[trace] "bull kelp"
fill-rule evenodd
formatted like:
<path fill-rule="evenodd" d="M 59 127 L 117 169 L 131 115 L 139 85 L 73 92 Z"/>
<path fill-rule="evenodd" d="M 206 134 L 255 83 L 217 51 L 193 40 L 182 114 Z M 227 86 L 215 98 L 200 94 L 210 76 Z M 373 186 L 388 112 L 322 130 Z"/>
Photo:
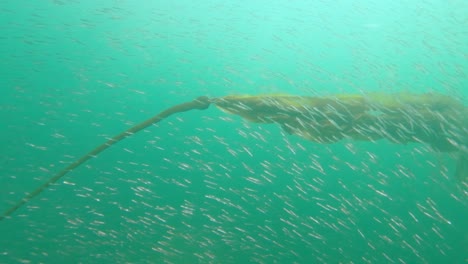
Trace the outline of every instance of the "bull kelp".
<path fill-rule="evenodd" d="M 374 141 L 382 139 L 387 139 L 394 143 L 405 144 L 412 142 L 420 142 L 430 145 L 434 150 L 444 152 L 458 152 L 460 157 L 457 163 L 456 178 L 462 184 L 468 177 L 467 159 L 468 121 L 467 117 L 468 111 L 464 105 L 449 96 L 431 93 L 423 94 L 413 94 L 407 93 L 393 94 L 376 93 L 367 95 L 351 94 L 343 94 L 325 97 L 318 97 L 283 95 L 230 95 L 218 98 L 210 98 L 202 96 L 193 101 L 176 105 L 165 110 L 153 117 L 132 127 L 108 140 L 60 171 L 39 187 L 27 195 L 4 213 L 0 218 L 4 219 L 54 183 L 73 170 L 119 141 L 167 118 L 171 115 L 196 109 L 203 110 L 214 104 L 223 111 L 241 116 L 249 121 L 259 123 L 278 123 L 288 134 L 293 134 L 318 143 L 333 143 L 346 138 L 356 140 Z"/>

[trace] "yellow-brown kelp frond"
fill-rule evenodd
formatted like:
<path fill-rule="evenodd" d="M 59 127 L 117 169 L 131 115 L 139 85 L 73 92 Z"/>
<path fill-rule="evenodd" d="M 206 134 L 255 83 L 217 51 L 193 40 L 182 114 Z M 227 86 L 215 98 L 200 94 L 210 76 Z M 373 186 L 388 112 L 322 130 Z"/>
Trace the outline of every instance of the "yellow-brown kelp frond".
<path fill-rule="evenodd" d="M 421 94 L 402 93 L 396 94 L 373 93 L 365 95 L 348 94 L 325 97 L 306 97 L 286 95 L 232 95 L 213 100 L 216 106 L 227 112 L 241 116 L 250 121 L 260 123 L 278 123 L 287 133 L 297 135 L 309 140 L 320 143 L 333 143 L 345 138 L 360 140 L 372 141 L 384 138 L 394 143 L 405 144 L 411 142 L 420 142 L 428 144 L 438 151 L 451 152 L 460 152 L 455 173 L 458 181 L 463 182 L 468 179 L 468 112 L 466 107 L 458 101 L 448 96 L 433 93 Z"/>
<path fill-rule="evenodd" d="M 295 134 L 312 141 L 323 143 L 331 143 L 346 138 L 371 141 L 384 138 L 396 143 L 404 144 L 410 142 L 426 142 L 439 151 L 455 151 L 466 147 L 466 120 L 467 110 L 461 103 L 448 96 L 430 93 L 426 94 L 412 94 L 408 93 L 392 94 L 372 93 L 374 94 L 361 95 L 355 94 L 324 97 L 307 97 L 284 95 L 259 95 L 255 96 L 243 95 L 231 95 L 214 100 L 216 106 L 227 112 L 241 116 L 250 121 L 261 123 L 277 123 L 288 133 Z"/>

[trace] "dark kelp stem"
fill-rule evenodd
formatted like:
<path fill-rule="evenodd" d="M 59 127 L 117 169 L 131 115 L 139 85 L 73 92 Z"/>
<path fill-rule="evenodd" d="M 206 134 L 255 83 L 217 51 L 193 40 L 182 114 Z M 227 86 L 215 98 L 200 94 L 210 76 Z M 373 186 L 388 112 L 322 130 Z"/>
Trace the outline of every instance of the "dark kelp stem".
<path fill-rule="evenodd" d="M 203 110 L 208 108 L 212 101 L 207 97 L 202 96 L 192 101 L 173 106 L 167 109 L 155 116 L 143 122 L 138 124 L 119 134 L 113 137 L 106 142 L 97 147 L 68 166 L 59 172 L 40 186 L 19 201 L 0 216 L 0 221 L 6 218 L 32 199 L 38 195 L 61 178 L 90 159 L 94 157 L 114 144 L 139 131 L 153 124 L 155 124 L 174 114 L 196 109 Z"/>

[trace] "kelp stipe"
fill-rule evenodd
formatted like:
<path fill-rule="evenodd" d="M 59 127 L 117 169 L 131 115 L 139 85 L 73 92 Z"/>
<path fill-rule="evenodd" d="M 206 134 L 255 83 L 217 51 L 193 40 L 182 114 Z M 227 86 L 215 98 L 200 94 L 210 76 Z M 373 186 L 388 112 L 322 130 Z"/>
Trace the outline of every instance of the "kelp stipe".
<path fill-rule="evenodd" d="M 11 207 L 0 216 L 0 221 L 6 218 L 32 199 L 41 193 L 51 185 L 56 182 L 64 176 L 90 159 L 97 156 L 97 155 L 111 146 L 131 135 L 132 135 L 151 125 L 155 124 L 176 113 L 178 113 L 196 109 L 203 110 L 208 108 L 211 103 L 209 98 L 202 96 L 190 102 L 180 104 L 169 108 L 161 112 L 155 116 L 143 122 L 138 124 L 115 136 L 72 163 L 49 179 L 33 191 L 29 193 L 23 198 Z"/>

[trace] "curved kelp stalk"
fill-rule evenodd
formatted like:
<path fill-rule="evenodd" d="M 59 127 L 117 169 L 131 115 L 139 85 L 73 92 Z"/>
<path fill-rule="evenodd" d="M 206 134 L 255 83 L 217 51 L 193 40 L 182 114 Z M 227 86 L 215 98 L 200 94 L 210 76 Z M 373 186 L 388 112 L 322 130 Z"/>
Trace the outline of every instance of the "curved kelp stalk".
<path fill-rule="evenodd" d="M 15 204 L 0 216 L 0 220 L 5 219 L 21 207 L 64 176 L 90 159 L 94 157 L 114 144 L 153 124 L 157 123 L 174 114 L 196 109 L 203 110 L 214 104 L 223 111 L 241 116 L 249 121 L 259 123 L 277 123 L 289 134 L 293 134 L 317 143 L 333 143 L 345 138 L 356 140 L 375 141 L 381 139 L 386 139 L 399 144 L 406 144 L 412 142 L 419 142 L 428 144 L 435 150 L 445 152 L 459 152 L 459 158 L 455 174 L 458 181 L 464 184 L 468 178 L 468 152 L 467 148 L 468 134 L 468 109 L 458 101 L 448 96 L 437 94 L 411 94 L 407 93 L 391 94 L 374 93 L 365 95 L 355 94 L 347 94 L 323 97 L 298 96 L 286 95 L 233 95 L 217 98 L 199 97 L 193 101 L 173 106 L 153 117 L 115 136 L 66 167 Z"/>
<path fill-rule="evenodd" d="M 203 110 L 208 108 L 211 103 L 208 97 L 199 97 L 193 101 L 177 105 L 169 108 L 149 119 L 132 127 L 121 133 L 111 138 L 74 162 L 49 179 L 33 191 L 28 194 L 0 216 L 0 221 L 4 219 L 35 197 L 64 176 L 90 159 L 94 157 L 114 144 L 146 128 L 151 125 L 155 124 L 174 114 L 196 109 Z"/>

